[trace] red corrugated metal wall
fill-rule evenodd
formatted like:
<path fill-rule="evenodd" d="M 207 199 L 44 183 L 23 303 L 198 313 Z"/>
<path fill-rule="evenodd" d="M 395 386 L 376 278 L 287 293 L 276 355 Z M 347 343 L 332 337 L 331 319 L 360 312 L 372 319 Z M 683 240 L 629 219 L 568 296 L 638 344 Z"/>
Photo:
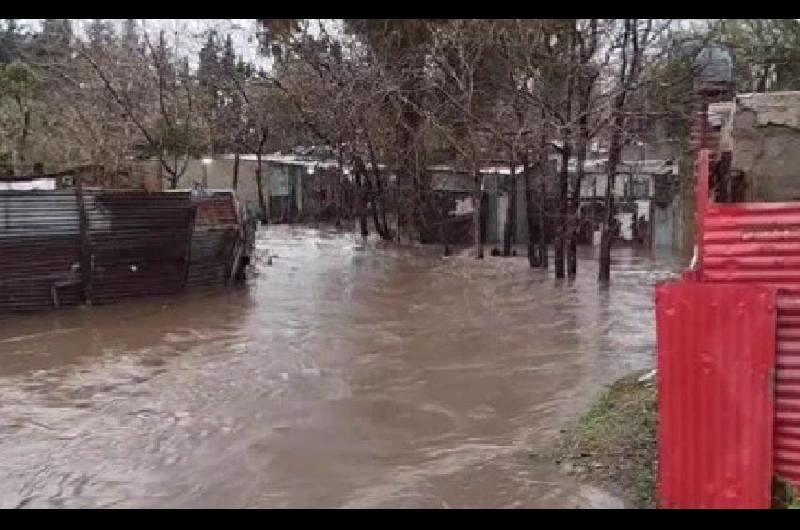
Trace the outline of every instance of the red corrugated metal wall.
<path fill-rule="evenodd" d="M 750 283 L 778 287 L 778 311 L 776 369 L 776 411 L 774 453 L 776 474 L 800 487 L 800 203 L 752 203 L 704 204 L 698 210 L 700 222 L 699 261 L 698 279 L 705 282 Z M 700 185 L 707 181 L 706 159 L 701 156 L 698 169 Z"/>
<path fill-rule="evenodd" d="M 775 470 L 778 475 L 800 486 L 800 204 L 762 203 L 710 205 L 704 216 L 704 235 L 701 250 L 703 267 L 699 272 L 700 280 L 707 282 L 739 282 L 754 283 L 779 287 L 776 392 Z"/>
<path fill-rule="evenodd" d="M 663 508 L 768 508 L 771 502 L 773 403 L 771 376 L 775 358 L 776 292 L 773 288 L 754 285 L 725 285 L 684 280 L 658 286 L 656 297 L 657 322 L 659 406 L 659 503 Z"/>

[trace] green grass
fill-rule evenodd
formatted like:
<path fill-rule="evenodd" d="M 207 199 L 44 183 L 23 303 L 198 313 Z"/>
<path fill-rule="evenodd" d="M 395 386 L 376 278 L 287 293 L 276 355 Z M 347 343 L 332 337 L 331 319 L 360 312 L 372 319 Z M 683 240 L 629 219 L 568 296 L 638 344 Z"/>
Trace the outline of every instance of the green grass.
<path fill-rule="evenodd" d="M 772 507 L 776 509 L 800 509 L 800 492 L 798 492 L 797 488 L 777 478 L 773 481 L 773 500 Z"/>
<path fill-rule="evenodd" d="M 617 381 L 598 397 L 590 409 L 564 437 L 558 451 L 558 460 L 572 473 L 586 480 L 618 491 L 628 503 L 641 508 L 654 508 L 656 504 L 655 494 L 657 454 L 656 450 L 657 408 L 655 380 L 639 382 L 640 372 Z"/>
<path fill-rule="evenodd" d="M 605 487 L 623 496 L 628 504 L 641 508 L 656 508 L 657 450 L 657 394 L 654 380 L 639 382 L 640 372 L 615 382 L 598 397 L 589 410 L 571 429 L 567 430 L 558 448 L 557 459 L 571 473 L 586 481 Z M 776 478 L 773 487 L 773 509 L 800 509 L 800 490 Z"/>

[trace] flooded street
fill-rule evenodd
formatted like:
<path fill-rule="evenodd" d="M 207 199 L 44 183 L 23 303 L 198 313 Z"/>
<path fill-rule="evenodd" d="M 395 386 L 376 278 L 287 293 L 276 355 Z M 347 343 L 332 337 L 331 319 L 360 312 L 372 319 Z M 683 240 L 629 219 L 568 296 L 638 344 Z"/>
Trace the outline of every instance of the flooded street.
<path fill-rule="evenodd" d="M 463 256 L 440 258 L 440 248 L 406 249 L 361 244 L 354 235 L 272 225 L 258 236 L 260 259 L 247 288 L 100 307 L 64 310 L 34 315 L 0 316 L 0 507 L 566 507 L 617 506 L 619 502 L 564 475 L 553 463 L 530 455 L 547 450 L 567 423 L 582 413 L 602 386 L 623 374 L 654 365 L 653 284 L 677 269 L 677 264 L 621 249 L 616 252 L 611 290 L 597 289 L 595 261 L 583 259 L 575 284 L 555 282 L 551 272 L 529 270 L 526 258 L 488 258 L 482 262 Z M 271 267 L 265 261 L 266 251 L 275 256 Z"/>

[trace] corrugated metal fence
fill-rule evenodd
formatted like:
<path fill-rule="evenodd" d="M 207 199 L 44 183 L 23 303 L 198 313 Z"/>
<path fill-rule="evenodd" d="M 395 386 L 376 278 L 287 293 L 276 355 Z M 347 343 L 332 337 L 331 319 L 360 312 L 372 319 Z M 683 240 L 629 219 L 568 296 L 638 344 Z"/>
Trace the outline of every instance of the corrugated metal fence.
<path fill-rule="evenodd" d="M 657 304 L 660 377 L 667 378 L 659 388 L 661 433 L 660 440 L 660 472 L 665 485 L 660 494 L 661 502 L 684 507 L 707 501 L 715 505 L 723 494 L 726 506 L 764 506 L 765 474 L 774 474 L 800 488 L 800 203 L 712 203 L 709 199 L 709 152 L 701 149 L 697 167 L 697 265 L 684 281 L 669 287 L 674 292 L 668 297 L 666 287 L 660 287 Z M 725 290 L 744 296 L 745 288 L 772 289 L 777 295 L 772 320 L 754 332 L 753 326 L 762 315 L 759 301 L 724 300 L 715 295 Z M 718 448 L 704 456 L 716 474 L 698 475 L 690 459 L 679 461 L 672 457 L 688 448 L 702 453 L 707 446 Z M 746 472 L 740 466 L 753 458 L 756 448 L 768 447 L 771 464 L 764 462 Z M 680 424 L 687 434 L 682 440 L 669 435 L 669 422 Z M 775 403 L 771 412 L 764 407 L 752 409 L 766 396 Z M 763 445 L 748 437 L 750 444 L 739 443 L 743 432 L 761 437 Z M 731 439 L 739 442 L 732 457 L 724 449 Z M 670 297 L 691 299 L 682 305 L 667 301 Z M 720 406 L 709 412 L 702 404 L 716 401 Z M 678 401 L 685 408 L 677 415 L 670 407 Z M 763 363 L 771 353 L 772 365 L 766 374 Z M 752 377 L 765 377 L 765 381 L 754 386 Z M 768 430 L 763 422 L 767 413 L 772 421 Z M 704 379 L 717 372 L 720 377 L 712 382 Z M 680 289 L 703 292 L 693 297 Z M 752 384 L 741 387 L 742 380 Z M 736 317 L 750 313 L 747 319 Z"/>
<path fill-rule="evenodd" d="M 776 357 L 776 396 L 774 454 L 774 463 L 776 474 L 800 487 L 800 203 L 772 203 L 756 202 L 716 204 L 704 200 L 699 202 L 700 235 L 698 249 L 699 267 L 696 275 L 701 281 L 719 283 L 755 283 L 778 288 L 777 348 Z M 698 168 L 701 197 L 707 197 L 708 157 L 701 155 Z"/>
<path fill-rule="evenodd" d="M 775 355 L 776 293 L 774 288 L 757 285 L 716 284 L 684 280 L 658 285 L 656 297 L 657 319 L 659 403 L 659 503 L 662 508 L 768 508 L 771 500 L 772 468 L 772 437 L 774 402 L 771 381 Z"/>
<path fill-rule="evenodd" d="M 225 197 L 213 196 L 198 202 L 191 246 L 191 254 L 192 258 L 187 281 L 189 287 L 204 285 L 225 283 L 230 274 L 231 262 L 235 260 L 235 255 L 238 238 L 241 228 L 240 220 L 234 202 Z"/>
<path fill-rule="evenodd" d="M 51 191 L 0 191 L 0 310 L 18 310 L 35 309 L 51 306 L 53 302 L 52 289 L 61 284 L 59 295 L 61 304 L 77 304 L 80 300 L 80 293 L 75 281 L 79 259 L 79 214 L 75 192 L 64 190 Z"/>
<path fill-rule="evenodd" d="M 125 298 L 143 295 L 175 294 L 183 289 L 189 255 L 189 245 L 191 241 L 193 206 L 189 194 L 164 193 L 148 194 L 143 192 L 127 193 L 97 191 L 84 194 L 92 261 L 89 297 L 93 303 L 106 303 Z"/>
<path fill-rule="evenodd" d="M 230 277 L 241 237 L 237 203 L 232 193 L 221 192 L 194 198 L 190 192 L 167 192 L 157 193 L 88 189 L 84 190 L 23 191 L 0 191 L 0 311 L 39 309 L 60 305 L 75 305 L 85 300 L 101 304 L 138 296 L 172 294 L 183 291 L 187 286 L 225 284 Z"/>

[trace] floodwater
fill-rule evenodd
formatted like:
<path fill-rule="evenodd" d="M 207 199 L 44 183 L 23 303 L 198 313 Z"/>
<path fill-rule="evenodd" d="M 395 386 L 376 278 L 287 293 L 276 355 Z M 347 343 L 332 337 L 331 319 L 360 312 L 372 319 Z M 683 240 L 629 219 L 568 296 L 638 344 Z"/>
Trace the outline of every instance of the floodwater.
<path fill-rule="evenodd" d="M 552 446 L 560 430 L 581 413 L 604 384 L 632 370 L 648 368 L 654 364 L 653 284 L 677 270 L 675 262 L 618 250 L 612 289 L 597 289 L 595 261 L 582 259 L 576 283 L 554 282 L 552 274 L 528 269 L 526 258 L 489 258 L 480 262 L 466 256 L 440 257 L 438 248 L 398 249 L 359 241 L 356 236 L 312 229 L 271 226 L 259 235 L 256 271 L 247 288 L 0 319 L 0 507 L 620 507 L 618 499 L 578 483 L 541 455 Z"/>

